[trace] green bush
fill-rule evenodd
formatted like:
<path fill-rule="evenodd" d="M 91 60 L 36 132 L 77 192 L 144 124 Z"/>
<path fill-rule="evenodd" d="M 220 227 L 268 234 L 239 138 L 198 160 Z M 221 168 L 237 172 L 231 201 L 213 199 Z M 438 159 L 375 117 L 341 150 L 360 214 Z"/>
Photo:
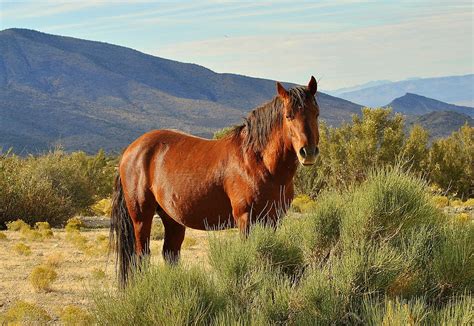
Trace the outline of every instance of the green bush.
<path fill-rule="evenodd" d="M 0 154 L 0 208 L 0 224 L 13 220 L 16 216 L 21 216 L 29 225 L 39 221 L 46 221 L 55 226 L 62 226 L 66 220 L 75 214 L 88 209 L 97 199 L 109 196 L 112 192 L 113 178 L 115 171 L 115 159 L 107 157 L 101 152 L 94 156 L 89 156 L 82 152 L 67 154 L 59 149 L 41 156 L 33 156 L 21 157 L 10 154 Z"/>
<path fill-rule="evenodd" d="M 423 128 L 417 125 L 413 126 L 406 136 L 404 130 L 404 122 L 402 116 L 397 114 L 393 115 L 390 109 L 373 109 L 363 108 L 361 117 L 354 116 L 351 124 L 345 124 L 337 128 L 328 127 L 324 122 L 320 124 L 320 154 L 315 165 L 310 168 L 300 168 L 295 178 L 295 184 L 297 193 L 308 195 L 313 198 L 317 197 L 318 193 L 325 189 L 343 189 L 355 183 L 363 182 L 368 176 L 372 168 L 390 166 L 402 165 L 414 175 L 423 175 L 445 192 L 465 199 L 474 196 L 474 189 L 472 183 L 474 176 L 474 141 L 474 128 L 466 125 L 447 138 L 434 140 L 430 146 L 428 134 Z"/>
<path fill-rule="evenodd" d="M 294 198 L 291 204 L 291 207 L 297 212 L 303 213 L 308 212 L 312 210 L 316 204 L 316 202 L 309 197 L 310 196 L 304 194 L 300 194 Z"/>
<path fill-rule="evenodd" d="M 159 266 L 143 274 L 138 274 L 123 293 L 101 293 L 95 303 L 96 319 L 101 324 L 153 324 L 160 319 L 164 324 L 259 325 L 328 325 L 353 324 L 382 325 L 431 324 L 456 324 L 473 322 L 472 295 L 474 275 L 474 224 L 447 217 L 437 208 L 424 181 L 397 168 L 387 168 L 367 172 L 367 181 L 350 185 L 343 191 L 325 191 L 320 194 L 312 211 L 306 214 L 295 214 L 285 217 L 278 227 L 255 225 L 247 237 L 230 234 L 210 237 L 209 268 L 203 272 L 180 265 L 176 267 Z M 210 313 L 201 315 L 203 310 L 196 310 L 196 304 Z M 204 293 L 194 299 L 192 293 Z M 165 316 L 163 307 L 167 307 L 169 313 Z"/>

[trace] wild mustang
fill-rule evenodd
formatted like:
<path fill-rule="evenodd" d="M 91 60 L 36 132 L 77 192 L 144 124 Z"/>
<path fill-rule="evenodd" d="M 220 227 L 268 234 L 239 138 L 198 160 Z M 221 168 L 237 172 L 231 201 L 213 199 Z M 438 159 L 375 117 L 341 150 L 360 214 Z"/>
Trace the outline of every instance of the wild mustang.
<path fill-rule="evenodd" d="M 123 286 L 126 282 L 130 265 L 144 255 L 149 253 L 150 234 L 153 217 L 156 211 L 163 222 L 165 232 L 163 255 L 168 262 L 176 262 L 179 258 L 180 250 L 185 234 L 186 227 L 203 230 L 237 226 L 243 233 L 248 232 L 250 224 L 258 220 L 268 223 L 274 223 L 290 204 L 294 194 L 293 178 L 299 161 L 302 165 L 313 165 L 316 159 L 319 139 L 318 126 L 319 107 L 315 99 L 318 84 L 313 76 L 307 85 L 287 90 L 277 81 L 278 94 L 274 99 L 251 112 L 241 125 L 236 127 L 220 140 L 203 139 L 173 130 L 157 130 L 146 133 L 133 142 L 123 153 L 115 183 L 111 231 L 112 241 L 115 233 L 115 239 L 120 281 Z"/>

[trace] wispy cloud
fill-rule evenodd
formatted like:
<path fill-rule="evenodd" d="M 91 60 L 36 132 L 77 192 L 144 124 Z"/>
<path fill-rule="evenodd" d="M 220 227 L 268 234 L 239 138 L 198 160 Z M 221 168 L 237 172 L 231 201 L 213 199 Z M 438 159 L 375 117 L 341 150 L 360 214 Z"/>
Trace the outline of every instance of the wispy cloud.
<path fill-rule="evenodd" d="M 3 10 L 1 14 L 4 17 L 13 17 L 17 19 L 35 18 L 42 17 L 46 17 L 70 12 L 74 12 L 94 7 L 107 5 L 107 2 L 99 1 L 86 0 L 84 1 L 65 2 L 53 1 L 29 2 L 21 2 L 9 9 Z"/>
<path fill-rule="evenodd" d="M 407 22 L 388 24 L 383 26 L 369 26 L 340 32 L 326 33 L 313 32 L 296 34 L 259 35 L 230 38 L 218 38 L 181 43 L 155 50 L 154 54 L 188 62 L 199 63 L 221 72 L 237 72 L 250 75 L 305 83 L 308 74 L 316 74 L 323 77 L 324 87 L 328 89 L 345 84 L 349 85 L 373 79 L 402 79 L 407 77 L 407 71 L 412 76 L 423 76 L 473 72 L 471 64 L 471 71 L 465 71 L 467 65 L 457 66 L 460 61 L 472 60 L 472 20 L 469 12 L 456 12 L 448 15 L 444 14 L 417 18 Z"/>
<path fill-rule="evenodd" d="M 328 89 L 376 79 L 401 79 L 412 76 L 429 76 L 473 72 L 473 2 L 403 1 L 306 1 L 236 2 L 222 1 L 182 1 L 176 2 L 144 1 L 103 1 L 83 0 L 8 2 L 0 0 L 0 25 L 4 27 L 26 27 L 43 31 L 118 44 L 172 59 L 200 64 L 221 72 L 231 72 L 295 82 L 306 82 L 309 73 L 324 77 L 322 86 Z"/>

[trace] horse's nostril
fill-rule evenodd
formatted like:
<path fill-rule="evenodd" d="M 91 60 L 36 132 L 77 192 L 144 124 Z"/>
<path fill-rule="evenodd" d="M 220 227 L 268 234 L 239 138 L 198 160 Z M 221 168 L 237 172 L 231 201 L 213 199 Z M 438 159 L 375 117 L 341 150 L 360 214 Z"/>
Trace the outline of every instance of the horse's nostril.
<path fill-rule="evenodd" d="M 307 155 L 306 148 L 304 147 L 302 147 L 299 152 L 301 156 L 301 157 L 305 158 Z"/>

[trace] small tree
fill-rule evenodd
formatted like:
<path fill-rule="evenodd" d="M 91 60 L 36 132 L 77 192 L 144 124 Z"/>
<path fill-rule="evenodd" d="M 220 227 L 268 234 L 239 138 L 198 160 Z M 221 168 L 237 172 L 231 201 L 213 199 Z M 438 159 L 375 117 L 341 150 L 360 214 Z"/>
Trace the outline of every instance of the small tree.
<path fill-rule="evenodd" d="M 474 191 L 474 144 L 473 140 L 474 136 L 474 128 L 466 124 L 458 131 L 452 133 L 449 137 L 435 141 L 432 145 L 429 155 L 429 167 L 431 180 L 444 189 L 448 189 L 452 193 L 464 198 L 472 196 Z"/>

